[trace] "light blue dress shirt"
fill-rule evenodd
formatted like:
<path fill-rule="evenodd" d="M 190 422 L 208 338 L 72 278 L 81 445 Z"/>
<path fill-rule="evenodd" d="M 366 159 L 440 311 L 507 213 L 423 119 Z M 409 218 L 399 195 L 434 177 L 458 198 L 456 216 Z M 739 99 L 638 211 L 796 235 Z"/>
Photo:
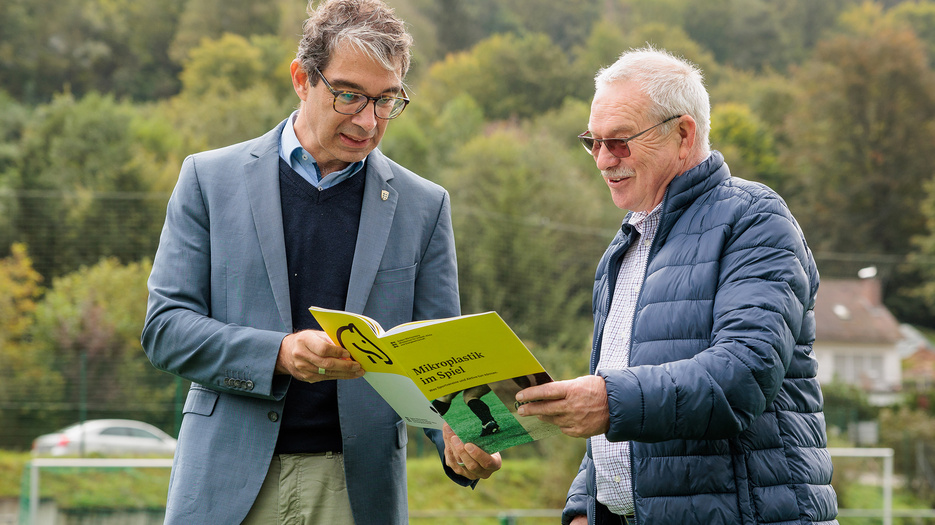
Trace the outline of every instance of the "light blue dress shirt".
<path fill-rule="evenodd" d="M 359 172 L 365 166 L 363 161 L 354 162 L 342 170 L 329 174 L 323 178 L 317 162 L 312 155 L 303 148 L 296 135 L 293 125 L 298 113 L 296 110 L 289 118 L 289 122 L 283 127 L 280 142 L 279 155 L 301 176 L 320 191 L 338 184 Z"/>

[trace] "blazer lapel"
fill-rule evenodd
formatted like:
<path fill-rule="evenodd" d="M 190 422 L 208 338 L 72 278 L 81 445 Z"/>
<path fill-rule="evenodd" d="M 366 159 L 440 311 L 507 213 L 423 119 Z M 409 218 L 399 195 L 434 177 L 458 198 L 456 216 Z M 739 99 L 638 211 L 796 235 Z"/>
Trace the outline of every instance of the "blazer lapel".
<path fill-rule="evenodd" d="M 363 313 L 387 243 L 398 200 L 398 193 L 388 182 L 394 177 L 385 157 L 377 149 L 367 158 L 366 177 L 359 229 L 351 272 L 345 309 L 352 312 Z"/>
<path fill-rule="evenodd" d="M 264 260 L 274 298 L 284 324 L 289 331 L 293 329 L 282 215 L 279 179 L 279 138 L 284 124 L 281 124 L 265 135 L 251 154 L 255 158 L 244 165 L 244 174 L 251 209 L 258 236 L 261 254 Z"/>

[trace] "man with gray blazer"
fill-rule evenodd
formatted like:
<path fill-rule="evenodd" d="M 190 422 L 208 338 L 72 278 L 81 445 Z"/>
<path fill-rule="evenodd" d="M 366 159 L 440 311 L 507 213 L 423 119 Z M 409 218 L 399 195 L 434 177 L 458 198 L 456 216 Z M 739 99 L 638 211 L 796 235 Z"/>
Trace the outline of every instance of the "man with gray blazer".
<path fill-rule="evenodd" d="M 150 361 L 158 368 L 192 381 L 184 412 L 168 495 L 166 523 L 406 524 L 406 425 L 365 381 L 360 366 L 322 332 L 307 308 L 313 305 L 362 313 L 389 327 L 415 320 L 455 316 L 460 313 L 455 252 L 448 192 L 386 158 L 377 148 L 389 121 L 409 104 L 402 82 L 408 69 L 411 39 L 400 20 L 379 0 L 329 0 L 310 12 L 290 75 L 301 102 L 298 111 L 261 138 L 186 158 L 171 199 L 149 282 L 149 303 L 141 341 Z M 464 486 L 499 470 L 501 458 L 459 441 L 448 429 L 430 432 L 450 478 Z"/>

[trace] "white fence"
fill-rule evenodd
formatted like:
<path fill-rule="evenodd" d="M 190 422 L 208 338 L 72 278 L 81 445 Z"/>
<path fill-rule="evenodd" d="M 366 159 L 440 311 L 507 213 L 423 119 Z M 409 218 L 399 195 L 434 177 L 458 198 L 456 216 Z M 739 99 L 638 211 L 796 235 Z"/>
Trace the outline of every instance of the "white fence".
<path fill-rule="evenodd" d="M 40 469 L 48 467 L 93 468 L 171 468 L 173 459 L 104 459 L 64 458 L 60 459 L 50 458 L 36 458 L 29 461 L 30 477 L 30 485 L 28 499 L 29 503 L 28 508 L 29 525 L 40 525 L 39 519 Z"/>

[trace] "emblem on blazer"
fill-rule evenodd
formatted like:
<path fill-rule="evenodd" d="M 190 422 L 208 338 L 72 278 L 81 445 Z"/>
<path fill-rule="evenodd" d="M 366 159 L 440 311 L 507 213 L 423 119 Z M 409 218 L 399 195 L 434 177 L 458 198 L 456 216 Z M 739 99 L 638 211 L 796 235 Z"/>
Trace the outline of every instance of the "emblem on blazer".
<path fill-rule="evenodd" d="M 384 202 L 385 201 L 387 200 L 389 196 L 389 192 L 386 190 L 382 190 L 381 194 L 381 198 Z"/>
<path fill-rule="evenodd" d="M 375 364 L 379 361 L 387 365 L 393 364 L 393 361 L 379 348 L 362 334 L 358 328 L 352 323 L 337 329 L 336 334 L 339 345 L 346 349 L 351 345 L 367 355 L 371 362 Z"/>

